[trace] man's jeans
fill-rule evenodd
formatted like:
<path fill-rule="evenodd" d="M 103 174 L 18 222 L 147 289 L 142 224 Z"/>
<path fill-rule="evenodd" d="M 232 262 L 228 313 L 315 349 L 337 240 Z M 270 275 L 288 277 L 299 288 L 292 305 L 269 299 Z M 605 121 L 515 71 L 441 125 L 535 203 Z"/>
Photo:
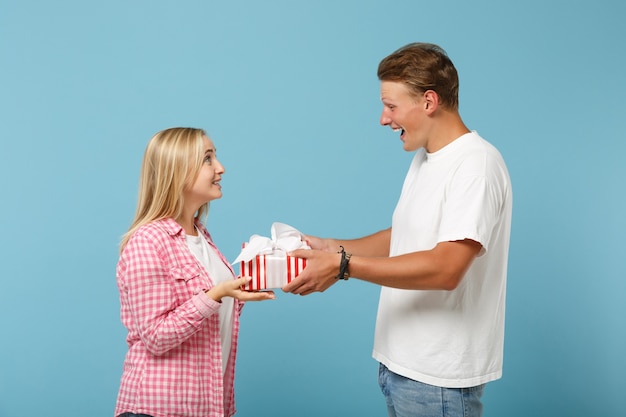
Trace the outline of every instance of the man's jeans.
<path fill-rule="evenodd" d="M 379 384 L 386 400 L 389 417 L 481 417 L 483 408 L 481 398 L 485 384 L 467 388 L 446 388 L 429 385 L 401 376 L 392 372 L 384 365 L 380 363 L 379 372 Z"/>

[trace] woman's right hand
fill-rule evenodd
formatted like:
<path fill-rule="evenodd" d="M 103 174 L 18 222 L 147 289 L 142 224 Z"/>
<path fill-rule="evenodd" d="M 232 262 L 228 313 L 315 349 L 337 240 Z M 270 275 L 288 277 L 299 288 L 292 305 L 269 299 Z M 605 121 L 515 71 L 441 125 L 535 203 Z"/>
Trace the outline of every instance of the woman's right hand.
<path fill-rule="evenodd" d="M 218 284 L 208 291 L 205 292 L 207 296 L 216 301 L 220 302 L 223 297 L 232 297 L 242 301 L 262 301 L 276 298 L 274 291 L 247 291 L 240 289 L 252 279 L 252 277 L 241 277 L 233 280 L 222 282 Z"/>

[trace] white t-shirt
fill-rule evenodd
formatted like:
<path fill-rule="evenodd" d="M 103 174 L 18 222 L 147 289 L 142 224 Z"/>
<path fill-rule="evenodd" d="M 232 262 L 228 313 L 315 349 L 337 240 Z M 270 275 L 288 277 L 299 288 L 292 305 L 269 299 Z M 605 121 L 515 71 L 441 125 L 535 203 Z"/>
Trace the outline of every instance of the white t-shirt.
<path fill-rule="evenodd" d="M 429 154 L 423 149 L 417 151 L 408 171 L 392 220 L 390 256 L 431 249 L 440 242 L 470 239 L 481 243 L 483 247 L 456 290 L 405 290 L 382 287 L 377 318 L 373 357 L 396 373 L 427 384 L 453 388 L 476 386 L 502 377 L 506 278 L 512 207 L 512 197 L 510 180 L 506 166 L 499 152 L 474 131 L 462 136 L 437 152 Z"/>
<path fill-rule="evenodd" d="M 186 235 L 187 244 L 193 254 L 207 271 L 209 276 L 215 285 L 221 282 L 233 279 L 232 272 L 224 263 L 217 252 L 208 243 L 202 234 L 198 230 L 198 236 Z M 224 297 L 221 301 L 222 304 L 219 310 L 220 332 L 222 349 L 223 355 L 227 355 L 231 351 L 234 302 L 233 297 Z M 222 362 L 223 373 L 225 373 L 228 359 L 228 356 L 224 356 Z"/>

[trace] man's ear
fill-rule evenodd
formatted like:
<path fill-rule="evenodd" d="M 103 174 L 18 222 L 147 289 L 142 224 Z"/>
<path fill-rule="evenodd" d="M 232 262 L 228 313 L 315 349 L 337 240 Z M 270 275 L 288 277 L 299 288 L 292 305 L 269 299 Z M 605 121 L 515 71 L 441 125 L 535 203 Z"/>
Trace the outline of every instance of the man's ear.
<path fill-rule="evenodd" d="M 438 107 L 439 103 L 439 97 L 437 93 L 433 90 L 426 90 L 423 95 L 424 99 L 424 110 L 430 113 L 434 112 Z"/>

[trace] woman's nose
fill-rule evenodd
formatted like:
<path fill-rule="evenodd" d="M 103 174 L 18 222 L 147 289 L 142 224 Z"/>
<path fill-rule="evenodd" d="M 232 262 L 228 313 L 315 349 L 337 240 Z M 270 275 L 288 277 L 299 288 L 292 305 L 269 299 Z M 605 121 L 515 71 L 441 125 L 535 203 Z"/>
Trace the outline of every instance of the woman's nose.
<path fill-rule="evenodd" d="M 221 174 L 223 174 L 225 172 L 225 168 L 219 160 L 216 160 L 216 171 Z"/>

